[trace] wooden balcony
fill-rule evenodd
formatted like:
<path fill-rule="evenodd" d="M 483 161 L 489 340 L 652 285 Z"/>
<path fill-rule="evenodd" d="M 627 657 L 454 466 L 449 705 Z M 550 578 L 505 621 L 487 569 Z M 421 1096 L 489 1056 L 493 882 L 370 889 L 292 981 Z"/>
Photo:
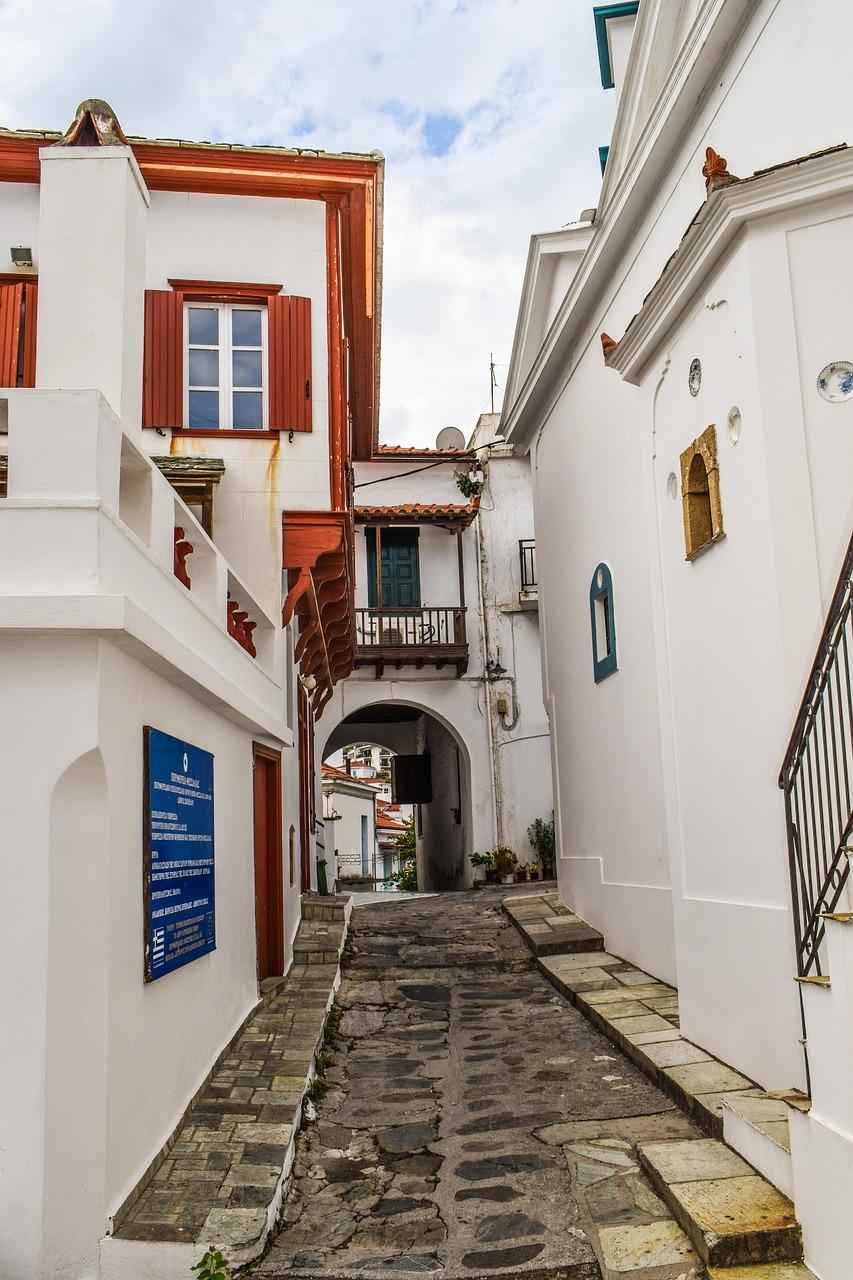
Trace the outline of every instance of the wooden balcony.
<path fill-rule="evenodd" d="M 388 664 L 398 669 L 405 665 L 414 665 L 418 670 L 429 664 L 440 669 L 446 665 L 453 664 L 459 677 L 468 667 L 468 648 L 464 607 L 433 608 L 424 606 L 415 608 L 380 607 L 356 609 L 356 635 L 355 666 L 373 664 L 377 678 L 381 678 Z"/>

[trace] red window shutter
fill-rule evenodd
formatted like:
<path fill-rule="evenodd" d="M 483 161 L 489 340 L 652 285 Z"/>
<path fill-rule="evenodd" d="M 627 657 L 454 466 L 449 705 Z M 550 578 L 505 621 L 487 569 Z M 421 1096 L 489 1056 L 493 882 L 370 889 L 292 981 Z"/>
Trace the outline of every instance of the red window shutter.
<path fill-rule="evenodd" d="M 14 388 L 17 384 L 21 313 L 21 303 L 24 287 L 23 283 L 0 284 L 0 386 Z"/>
<path fill-rule="evenodd" d="M 268 307 L 269 377 L 269 428 L 280 431 L 312 431 L 311 304 L 310 298 L 277 295 L 269 298 Z"/>
<path fill-rule="evenodd" d="M 25 306 L 23 364 L 23 386 L 33 388 L 36 384 L 36 349 L 38 286 L 37 281 L 29 281 L 24 284 Z"/>
<path fill-rule="evenodd" d="M 183 347 L 183 296 L 181 292 L 147 290 L 145 295 L 143 410 L 143 427 L 179 428 L 184 426 Z"/>

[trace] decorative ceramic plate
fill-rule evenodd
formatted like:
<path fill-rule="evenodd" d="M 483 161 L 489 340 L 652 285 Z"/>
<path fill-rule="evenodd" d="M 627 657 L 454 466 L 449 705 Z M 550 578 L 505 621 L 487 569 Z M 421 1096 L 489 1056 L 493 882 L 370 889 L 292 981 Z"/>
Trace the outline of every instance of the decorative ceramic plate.
<path fill-rule="evenodd" d="M 688 386 L 691 396 L 696 397 L 700 390 L 702 375 L 702 367 L 699 358 L 694 358 L 690 366 L 688 376 Z"/>
<path fill-rule="evenodd" d="M 842 403 L 853 398 L 853 364 L 849 361 L 837 361 L 829 364 L 819 373 L 817 380 L 817 389 L 822 398 L 830 403 Z"/>

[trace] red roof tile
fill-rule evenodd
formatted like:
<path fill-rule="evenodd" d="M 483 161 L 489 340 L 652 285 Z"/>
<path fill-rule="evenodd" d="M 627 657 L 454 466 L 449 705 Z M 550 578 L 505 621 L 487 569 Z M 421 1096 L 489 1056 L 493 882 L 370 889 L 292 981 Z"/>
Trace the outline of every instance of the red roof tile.
<path fill-rule="evenodd" d="M 385 507 L 356 506 L 354 514 L 357 523 L 377 521 L 392 523 L 411 523 L 426 522 L 468 527 L 476 516 L 480 503 L 480 495 L 476 494 L 470 504 L 422 504 L 414 503 Z"/>

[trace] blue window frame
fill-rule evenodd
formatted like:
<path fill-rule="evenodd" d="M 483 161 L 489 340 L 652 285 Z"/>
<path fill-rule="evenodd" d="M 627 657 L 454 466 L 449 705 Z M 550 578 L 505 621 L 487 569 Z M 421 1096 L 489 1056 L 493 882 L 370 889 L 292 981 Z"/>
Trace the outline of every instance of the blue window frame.
<path fill-rule="evenodd" d="M 597 567 L 593 575 L 590 590 L 590 609 L 594 679 L 598 683 L 617 670 L 617 659 L 612 577 L 609 567 L 603 561 Z"/>

